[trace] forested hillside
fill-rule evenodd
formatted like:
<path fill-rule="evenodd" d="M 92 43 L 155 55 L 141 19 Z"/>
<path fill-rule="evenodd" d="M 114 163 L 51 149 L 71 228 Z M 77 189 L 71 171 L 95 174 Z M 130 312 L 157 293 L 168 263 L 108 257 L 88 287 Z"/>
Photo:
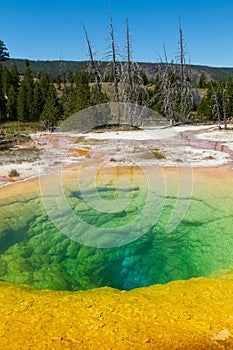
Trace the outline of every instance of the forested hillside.
<path fill-rule="evenodd" d="M 52 61 L 43 61 L 39 60 L 37 61 L 29 60 L 31 70 L 34 76 L 39 72 L 42 73 L 47 73 L 50 78 L 55 78 L 67 71 L 75 72 L 81 69 L 87 69 L 90 61 L 64 61 L 60 60 Z M 222 68 L 213 67 L 205 66 L 192 65 L 188 65 L 189 69 L 191 70 L 194 83 L 197 84 L 200 76 L 203 72 L 207 75 L 208 80 L 221 80 L 225 81 L 231 76 L 233 76 L 233 68 L 222 67 Z M 152 63 L 138 62 L 140 70 L 146 74 L 149 80 L 153 80 L 155 74 L 158 70 L 159 63 Z M 19 73 L 24 75 L 26 68 L 24 59 L 14 59 L 12 58 L 3 63 L 9 70 L 14 65 L 16 65 Z M 109 62 L 99 62 L 99 66 L 102 72 L 108 75 L 111 70 Z"/>

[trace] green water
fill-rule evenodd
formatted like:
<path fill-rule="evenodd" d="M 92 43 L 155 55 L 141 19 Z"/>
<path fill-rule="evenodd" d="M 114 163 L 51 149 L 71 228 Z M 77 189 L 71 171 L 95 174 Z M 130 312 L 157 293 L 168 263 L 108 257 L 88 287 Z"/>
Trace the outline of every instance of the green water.
<path fill-rule="evenodd" d="M 223 183 L 211 184 L 206 183 L 205 191 L 196 189 L 193 194 L 189 209 L 179 226 L 171 233 L 166 233 L 166 226 L 177 198 L 171 194 L 167 195 L 165 204 L 158 222 L 144 235 L 132 243 L 123 246 L 112 248 L 93 248 L 78 243 L 63 235 L 53 224 L 49 219 L 44 209 L 40 197 L 23 196 L 5 201 L 1 201 L 0 244 L 0 279 L 7 282 L 31 284 L 43 289 L 63 289 L 70 290 L 89 289 L 104 286 L 109 286 L 121 289 L 128 289 L 180 279 L 186 279 L 199 276 L 207 276 L 220 269 L 231 269 L 233 262 L 233 196 L 229 186 Z M 89 221 L 92 225 L 110 227 L 132 220 L 138 215 L 144 202 L 141 198 L 140 188 L 135 187 L 133 193 L 133 203 L 118 214 L 98 213 L 85 207 L 86 205 L 78 191 L 71 191 L 67 194 L 68 200 L 74 211 L 78 211 L 82 205 L 81 215 L 83 220 Z M 115 190 L 110 188 L 101 188 L 99 193 L 109 199 L 115 198 L 116 194 Z"/>

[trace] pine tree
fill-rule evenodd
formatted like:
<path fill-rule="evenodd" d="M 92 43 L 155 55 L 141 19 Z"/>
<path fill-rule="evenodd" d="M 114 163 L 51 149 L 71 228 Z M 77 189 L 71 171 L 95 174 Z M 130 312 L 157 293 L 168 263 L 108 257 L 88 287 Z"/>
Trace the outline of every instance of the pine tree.
<path fill-rule="evenodd" d="M 101 91 L 98 86 L 94 85 L 95 86 L 91 89 L 90 96 L 90 104 L 93 106 L 99 104 L 106 103 L 108 102 L 108 98 L 106 94 Z"/>
<path fill-rule="evenodd" d="M 24 79 L 22 81 L 19 89 L 17 107 L 18 120 L 22 121 L 26 121 L 29 122 L 34 120 L 34 81 L 31 69 L 30 70 L 30 65 L 28 61 L 26 61 L 26 64 L 27 68 L 24 75 Z"/>
<path fill-rule="evenodd" d="M 88 73 L 87 73 L 83 71 L 79 71 L 76 73 L 75 80 L 75 87 L 70 87 L 64 115 L 66 118 L 77 112 L 90 106 L 91 104 L 91 95 L 88 78 Z"/>
<path fill-rule="evenodd" d="M 74 81 L 73 76 L 73 74 L 71 70 L 68 70 L 67 75 L 67 80 L 68 86 L 72 86 Z"/>
<path fill-rule="evenodd" d="M 44 106 L 45 102 L 44 104 L 43 92 L 42 92 L 40 84 L 37 82 L 35 85 L 34 89 L 33 100 L 32 116 L 32 120 L 34 121 L 38 121 L 43 110 Z"/>
<path fill-rule="evenodd" d="M 2 122 L 6 121 L 6 101 L 3 91 L 2 86 L 0 81 L 0 122 Z"/>
<path fill-rule="evenodd" d="M 15 91 L 18 91 L 19 85 L 19 75 L 17 67 L 14 63 L 11 70 L 11 85 L 13 85 Z"/>
<path fill-rule="evenodd" d="M 11 75 L 10 73 L 6 67 L 3 67 L 2 72 L 2 88 L 5 95 L 7 95 L 8 90 L 11 84 Z"/>
<path fill-rule="evenodd" d="M 208 84 L 207 83 L 207 77 L 205 73 L 204 72 L 200 75 L 199 82 L 199 88 L 207 88 Z"/>
<path fill-rule="evenodd" d="M 42 94 L 43 103 L 45 103 L 49 89 L 50 85 L 50 80 L 47 73 L 45 73 L 40 77 L 39 81 L 40 87 Z"/>
<path fill-rule="evenodd" d="M 24 82 L 26 86 L 27 94 L 27 119 L 28 121 L 32 121 L 34 119 L 33 116 L 33 111 L 34 93 L 34 82 L 32 72 L 29 65 L 25 72 L 24 78 Z"/>
<path fill-rule="evenodd" d="M 225 92 L 227 108 L 227 116 L 228 118 L 232 118 L 233 116 L 233 80 L 231 76 L 226 83 L 226 87 Z"/>
<path fill-rule="evenodd" d="M 88 78 L 88 74 L 87 73 L 82 71 L 78 71 L 76 74 L 75 80 L 76 86 L 76 95 L 75 108 L 75 112 L 81 110 L 90 106 L 90 90 Z"/>
<path fill-rule="evenodd" d="M 76 92 L 75 88 L 71 87 L 69 90 L 68 98 L 66 102 L 65 99 L 64 94 L 62 98 L 63 104 L 65 107 L 64 117 L 67 118 L 73 114 L 77 112 L 76 107 Z"/>
<path fill-rule="evenodd" d="M 3 61 L 5 61 L 9 59 L 9 53 L 3 41 L 1 39 L 0 41 L 0 62 Z"/>
<path fill-rule="evenodd" d="M 7 118 L 10 120 L 17 120 L 17 93 L 15 90 L 15 89 L 14 85 L 11 85 L 8 91 L 7 101 L 6 106 L 7 114 Z"/>
<path fill-rule="evenodd" d="M 28 119 L 27 99 L 27 87 L 25 82 L 24 79 L 21 83 L 18 94 L 17 103 L 17 117 L 19 121 L 27 121 Z"/>
<path fill-rule="evenodd" d="M 22 81 L 19 89 L 18 98 L 17 108 L 18 120 L 23 121 L 29 121 L 33 120 L 33 102 L 34 96 L 33 98 L 34 83 L 32 73 L 28 61 L 26 61 L 26 64 L 27 68 L 25 72 L 24 78 Z"/>
<path fill-rule="evenodd" d="M 225 86 L 223 82 L 218 82 L 212 81 L 209 85 L 208 92 L 207 90 L 207 95 L 202 99 L 198 107 L 197 112 L 198 116 L 202 117 L 215 122 L 218 122 L 219 126 L 223 121 L 225 123 L 226 118 L 227 114 L 227 98 L 225 88 Z"/>
<path fill-rule="evenodd" d="M 48 92 L 45 105 L 40 119 L 44 124 L 46 129 L 51 130 L 51 132 L 59 119 L 60 119 L 61 115 L 61 108 L 59 104 L 54 86 L 51 84 Z"/>

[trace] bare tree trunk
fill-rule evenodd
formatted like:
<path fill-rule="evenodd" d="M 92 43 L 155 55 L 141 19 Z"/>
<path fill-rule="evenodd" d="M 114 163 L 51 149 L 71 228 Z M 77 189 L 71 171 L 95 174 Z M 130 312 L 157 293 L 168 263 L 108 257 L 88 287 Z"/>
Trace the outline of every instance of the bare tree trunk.
<path fill-rule="evenodd" d="M 163 111 L 165 116 L 169 121 L 170 125 L 174 125 L 176 112 L 176 93 L 177 88 L 175 82 L 172 81 L 172 76 L 175 71 L 172 65 L 172 63 L 168 64 L 167 52 L 166 51 L 165 45 L 163 45 L 165 59 L 165 63 L 164 67 L 161 68 L 161 94 L 163 105 Z"/>
<path fill-rule="evenodd" d="M 184 48 L 183 39 L 183 30 L 181 24 L 180 18 L 178 15 L 179 25 L 179 40 L 180 58 L 180 65 L 181 83 L 181 100 L 180 104 L 181 110 L 181 120 L 182 124 L 184 122 L 186 118 L 185 113 L 185 91 L 184 84 L 185 86 L 185 74 L 184 76 L 185 60 Z"/>
<path fill-rule="evenodd" d="M 127 61 L 127 71 L 126 78 L 125 80 L 123 76 L 123 100 L 125 100 L 130 103 L 125 106 L 126 110 L 127 120 L 130 126 L 131 125 L 138 125 L 138 120 L 139 122 L 140 117 L 135 109 L 134 103 L 137 103 L 137 99 L 135 95 L 136 94 L 134 86 L 133 75 L 133 71 L 134 69 L 131 54 L 131 47 L 130 36 L 128 18 L 126 18 L 126 39 Z"/>
<path fill-rule="evenodd" d="M 132 100 L 133 90 L 133 85 L 132 68 L 131 51 L 130 39 L 129 28 L 128 22 L 128 18 L 126 18 L 126 32 L 127 50 L 127 69 L 128 73 L 129 87 L 129 91 L 130 101 Z"/>
<path fill-rule="evenodd" d="M 214 113 L 216 111 L 215 115 L 216 114 L 218 118 L 219 129 L 220 127 L 221 129 L 221 114 L 219 101 L 216 91 L 215 92 L 214 88 L 212 88 L 214 100 L 215 102 L 213 109 L 214 109 Z"/>
<path fill-rule="evenodd" d="M 100 74 L 96 66 L 96 62 L 95 62 L 93 53 L 89 36 L 87 32 L 86 28 L 83 23 L 83 28 L 85 35 L 87 43 L 88 49 L 91 65 L 92 70 L 94 74 L 95 79 L 95 83 L 97 90 L 98 93 L 101 93 L 101 83 Z"/>
<path fill-rule="evenodd" d="M 119 95 L 119 84 L 118 79 L 117 62 L 116 58 L 115 39 L 114 32 L 113 28 L 112 15 L 110 11 L 110 34 L 111 42 L 112 60 L 112 65 L 113 75 L 114 81 L 115 95 L 117 106 L 117 117 L 119 127 L 120 125 L 120 108 L 119 104 L 120 100 Z"/>

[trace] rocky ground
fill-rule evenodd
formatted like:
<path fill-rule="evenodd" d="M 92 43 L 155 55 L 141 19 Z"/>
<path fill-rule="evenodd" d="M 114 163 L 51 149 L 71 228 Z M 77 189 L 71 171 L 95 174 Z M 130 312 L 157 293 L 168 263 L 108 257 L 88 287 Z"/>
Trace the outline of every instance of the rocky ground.
<path fill-rule="evenodd" d="M 118 131 L 94 132 L 86 134 L 31 134 L 31 141 L 24 144 L 12 144 L 8 147 L 0 150 L 0 187 L 12 182 L 26 179 L 50 172 L 58 167 L 71 165 L 86 161 L 86 157 L 91 158 L 97 154 L 101 155 L 101 164 L 108 166 L 122 165 L 155 166 L 212 167 L 229 163 L 232 159 L 233 155 L 233 130 L 221 130 L 212 126 L 204 126 L 200 127 L 188 126 L 182 127 L 159 129 L 153 129 L 129 131 Z M 14 168 L 20 176 L 13 177 L 8 175 Z"/>

